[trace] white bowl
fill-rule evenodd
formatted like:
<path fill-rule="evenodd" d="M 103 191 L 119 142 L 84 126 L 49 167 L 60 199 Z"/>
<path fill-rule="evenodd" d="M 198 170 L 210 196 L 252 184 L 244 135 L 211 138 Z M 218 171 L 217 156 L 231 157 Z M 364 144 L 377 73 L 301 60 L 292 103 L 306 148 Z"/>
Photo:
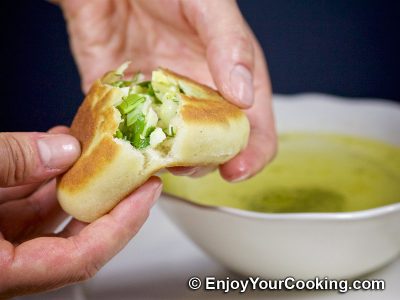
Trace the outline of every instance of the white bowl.
<path fill-rule="evenodd" d="M 272 213 L 259 213 L 230 208 L 199 205 L 165 194 L 160 205 L 175 224 L 180 228 L 196 243 L 210 255 L 233 271 L 246 275 L 259 276 L 266 278 L 283 278 L 289 276 L 306 279 L 317 276 L 335 278 L 351 278 L 367 273 L 386 264 L 398 256 L 400 252 L 400 203 L 362 211 L 342 213 L 294 213 L 288 214 Z M 291 97 L 276 97 L 275 102 L 278 132 L 294 131 L 333 132 L 368 137 L 400 145 L 400 106 L 391 102 L 381 101 L 346 100 L 323 95 L 310 94 Z"/>

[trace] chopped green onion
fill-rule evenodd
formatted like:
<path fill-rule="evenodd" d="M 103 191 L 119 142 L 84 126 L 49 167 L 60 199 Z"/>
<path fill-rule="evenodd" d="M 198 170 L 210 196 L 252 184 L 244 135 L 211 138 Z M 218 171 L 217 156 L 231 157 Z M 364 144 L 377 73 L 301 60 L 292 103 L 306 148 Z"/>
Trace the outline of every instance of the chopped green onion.
<path fill-rule="evenodd" d="M 123 134 L 120 129 L 117 129 L 117 131 L 115 135 L 116 137 L 122 139 L 123 138 Z"/>
<path fill-rule="evenodd" d="M 147 132 L 144 133 L 145 137 L 149 137 L 152 132 L 157 128 L 153 126 L 152 127 L 148 127 L 145 131 Z"/>
<path fill-rule="evenodd" d="M 133 125 L 133 129 L 134 135 L 132 143 L 136 148 L 140 148 L 140 145 L 142 145 L 142 142 L 143 138 L 141 138 L 141 134 L 142 135 L 145 128 L 145 118 L 144 114 L 140 114 L 137 118 L 136 122 Z"/>
<path fill-rule="evenodd" d="M 158 103 L 163 103 L 155 96 L 155 92 L 154 91 L 151 83 L 148 84 L 148 89 L 147 91 L 148 95 L 152 96 L 156 102 L 154 103 L 160 102 Z"/>
<path fill-rule="evenodd" d="M 174 137 L 176 134 L 175 129 L 174 127 L 170 125 L 168 128 L 163 129 L 163 132 L 169 137 Z"/>
<path fill-rule="evenodd" d="M 145 147 L 149 146 L 150 142 L 150 138 L 148 136 L 147 138 L 139 140 L 138 142 L 132 142 L 132 144 L 135 148 L 140 149 L 147 148 Z"/>
<path fill-rule="evenodd" d="M 151 81 L 144 81 L 136 84 L 139 85 L 139 86 L 148 88 L 149 84 L 151 85 Z"/>
<path fill-rule="evenodd" d="M 146 93 L 147 94 L 152 97 L 153 97 L 155 105 L 156 104 L 162 104 L 162 102 L 157 96 L 153 87 L 151 83 L 151 81 L 142 81 L 144 82 L 137 83 L 137 85 L 143 88 L 147 88 Z"/>
<path fill-rule="evenodd" d="M 123 98 L 123 101 L 116 107 L 120 110 L 121 114 L 126 114 L 133 110 L 140 105 L 144 103 L 146 99 L 145 95 L 139 94 L 131 94 Z"/>
<path fill-rule="evenodd" d="M 110 84 L 112 85 L 112 86 L 121 88 L 122 87 L 129 87 L 133 84 L 132 83 L 131 81 L 123 80 L 118 80 Z"/>
<path fill-rule="evenodd" d="M 123 139 L 130 142 L 132 146 L 139 150 L 150 146 L 150 136 L 155 130 L 160 131 L 163 138 L 161 142 L 167 137 L 174 137 L 176 133 L 175 127 L 169 125 L 167 129 L 162 127 L 167 125 L 169 121 L 165 124 L 161 121 L 161 116 L 165 117 L 167 121 L 170 119 L 169 115 L 164 113 L 158 116 L 164 107 L 160 107 L 157 105 L 165 105 L 167 109 L 171 110 L 171 103 L 178 102 L 179 98 L 175 93 L 183 92 L 179 86 L 170 86 L 163 82 L 156 82 L 154 87 L 152 81 L 146 81 L 138 82 L 143 79 L 143 75 L 139 72 L 133 76 L 131 80 L 123 80 L 123 74 L 114 74 L 115 81 L 108 81 L 113 86 L 117 88 L 128 88 L 129 92 L 122 97 L 122 102 L 115 107 L 121 112 L 122 121 L 114 136 L 119 139 Z M 158 132 L 153 136 L 157 137 L 161 134 Z"/>
<path fill-rule="evenodd" d="M 139 107 L 135 109 L 128 114 L 126 116 L 126 122 L 128 127 L 132 125 L 136 122 L 137 122 L 139 114 L 141 113 L 140 108 L 141 107 Z"/>

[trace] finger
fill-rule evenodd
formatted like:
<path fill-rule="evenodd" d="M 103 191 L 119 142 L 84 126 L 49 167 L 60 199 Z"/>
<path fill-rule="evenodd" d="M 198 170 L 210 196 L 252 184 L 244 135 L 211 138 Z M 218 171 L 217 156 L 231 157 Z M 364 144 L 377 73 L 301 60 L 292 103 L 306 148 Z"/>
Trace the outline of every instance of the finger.
<path fill-rule="evenodd" d="M 159 179 L 154 177 L 121 202 L 108 214 L 83 228 L 76 235 L 66 239 L 61 238 L 47 237 L 38 238 L 21 244 L 14 249 L 11 244 L 0 240 L 0 248 L 3 252 L 0 262 L 0 280 L 6 288 L 8 295 L 15 295 L 15 293 L 23 291 L 27 293 L 52 289 L 74 282 L 85 280 L 91 277 L 110 259 L 135 235 L 146 219 L 155 200 L 161 194 L 161 183 Z"/>
<path fill-rule="evenodd" d="M 226 180 L 232 182 L 238 182 L 252 177 L 260 171 L 273 159 L 276 152 L 276 147 L 275 136 L 268 137 L 263 134 L 252 132 L 250 136 L 249 143 L 246 149 L 231 160 L 220 166 L 220 175 Z"/>
<path fill-rule="evenodd" d="M 89 6 L 94 3 L 89 1 L 73 0 L 52 0 L 55 2 L 59 5 L 60 5 L 67 20 L 69 20 L 75 18 L 77 14 L 85 8 L 85 6 Z"/>
<path fill-rule="evenodd" d="M 23 235 L 20 235 L 19 239 L 28 239 L 38 235 L 54 233 L 58 226 L 69 216 L 61 207 L 57 200 L 56 193 L 56 181 L 57 180 L 53 179 L 30 196 L 28 201 L 32 203 L 37 209 L 36 216 L 32 216 L 31 223 L 33 228 L 29 232 L 25 231 Z"/>
<path fill-rule="evenodd" d="M 13 186 L 44 181 L 61 173 L 67 169 L 78 157 L 80 153 L 80 147 L 79 143 L 74 137 L 64 134 L 54 134 L 31 132 L 33 133 L 0 133 L 0 155 L 2 159 L 0 166 L 0 186 Z"/>
<path fill-rule="evenodd" d="M 31 183 L 33 184 L 29 184 L 15 187 L 0 188 L 0 204 L 4 203 L 8 201 L 15 200 L 27 197 L 28 196 L 36 190 L 43 183 Z"/>
<path fill-rule="evenodd" d="M 272 160 L 275 155 L 277 147 L 277 140 L 272 105 L 272 94 L 266 65 L 262 51 L 255 39 L 253 39 L 254 46 L 256 54 L 257 65 L 255 69 L 256 78 L 255 83 L 255 93 L 256 99 L 255 103 L 247 112 L 251 127 L 248 145 L 244 151 L 228 162 L 220 167 L 220 173 L 226 180 L 235 182 L 249 178 L 261 170 L 266 164 Z"/>
<path fill-rule="evenodd" d="M 195 173 L 199 168 L 200 167 L 170 167 L 166 169 L 174 175 L 177 176 L 189 176 Z"/>
<path fill-rule="evenodd" d="M 206 55 L 209 68 L 218 90 L 222 93 L 224 97 L 240 107 L 247 108 L 251 106 L 254 101 L 253 80 L 254 58 L 254 52 L 251 37 L 246 26 L 246 23 L 241 14 L 235 1 L 224 1 L 204 0 L 202 1 L 184 1 L 183 10 L 189 23 L 196 29 L 201 39 L 206 46 Z"/>
<path fill-rule="evenodd" d="M 127 198 L 121 202 L 109 213 L 90 225 L 90 228 L 94 227 L 94 223 L 103 224 L 102 226 L 111 220 L 107 220 L 110 218 L 113 220 L 119 219 L 126 224 L 125 226 L 132 229 L 137 227 L 138 230 L 147 216 L 146 209 L 148 211 L 154 203 L 149 200 L 156 200 L 161 192 L 161 180 L 157 177 L 153 177 Z M 60 234 L 61 236 L 66 237 L 73 236 L 81 233 L 81 230 L 87 228 L 86 223 L 73 219 Z M 109 227 L 122 237 L 122 232 L 118 232 L 117 228 Z M 114 224 L 115 227 L 118 224 Z M 100 229 L 100 225 L 97 225 Z M 128 215 L 133 213 L 133 215 Z M 85 233 L 85 235 L 89 233 Z"/>
<path fill-rule="evenodd" d="M 39 183 L 35 183 L 19 186 L 14 187 L 0 188 L 0 204 L 8 201 L 15 200 L 27 197 L 28 196 L 40 187 L 42 184 L 40 181 Z M 69 134 L 70 131 L 68 127 L 64 126 L 57 126 L 52 128 L 47 131 L 48 133 L 57 134 Z"/>
<path fill-rule="evenodd" d="M 48 130 L 47 132 L 53 134 L 68 134 L 70 133 L 70 129 L 66 126 L 59 125 L 57 126 L 56 126 Z"/>
<path fill-rule="evenodd" d="M 199 168 L 193 173 L 189 177 L 196 178 L 202 177 L 218 169 L 218 166 L 213 165 L 211 166 L 207 166 Z"/>
<path fill-rule="evenodd" d="M 168 171 L 172 173 L 173 175 L 178 176 L 189 176 L 195 178 L 204 176 L 214 171 L 219 167 L 217 166 L 202 166 L 200 167 L 172 167 L 168 168 Z"/>
<path fill-rule="evenodd" d="M 0 229 L 7 240 L 16 241 L 43 232 L 52 232 L 55 228 L 67 215 L 62 210 L 56 198 L 56 181 L 54 179 L 41 187 L 31 195 L 25 199 L 17 201 L 12 201 L 5 203 L 0 206 Z"/>

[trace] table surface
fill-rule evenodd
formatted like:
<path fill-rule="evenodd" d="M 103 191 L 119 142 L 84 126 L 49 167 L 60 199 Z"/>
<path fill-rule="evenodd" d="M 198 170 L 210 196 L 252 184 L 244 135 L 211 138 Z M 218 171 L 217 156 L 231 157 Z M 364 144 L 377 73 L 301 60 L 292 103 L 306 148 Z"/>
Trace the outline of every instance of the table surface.
<path fill-rule="evenodd" d="M 93 278 L 84 284 L 73 287 L 68 287 L 54 292 L 33 296 L 22 297 L 19 299 L 30 300 L 42 299 L 46 300 L 59 299 L 75 299 L 79 300 L 90 299 L 111 299 L 115 300 L 136 299 L 232 299 L 240 298 L 245 299 L 307 299 L 318 300 L 333 299 L 358 300 L 380 299 L 390 300 L 399 299 L 400 291 L 400 259 L 385 267 L 367 276 L 367 278 L 384 279 L 386 283 L 386 291 L 351 291 L 346 294 L 340 294 L 334 291 L 325 292 L 317 291 L 306 292 L 284 291 L 249 291 L 243 294 L 232 292 L 227 294 L 217 291 L 205 291 L 201 289 L 197 291 L 191 291 L 187 286 L 187 280 L 192 276 L 206 277 L 211 276 L 222 279 L 227 277 L 234 278 L 239 278 L 239 276 L 231 273 L 204 253 L 175 226 L 162 211 L 159 206 L 155 205 L 148 220 L 136 237 Z M 163 201 L 162 196 L 159 201 Z"/>

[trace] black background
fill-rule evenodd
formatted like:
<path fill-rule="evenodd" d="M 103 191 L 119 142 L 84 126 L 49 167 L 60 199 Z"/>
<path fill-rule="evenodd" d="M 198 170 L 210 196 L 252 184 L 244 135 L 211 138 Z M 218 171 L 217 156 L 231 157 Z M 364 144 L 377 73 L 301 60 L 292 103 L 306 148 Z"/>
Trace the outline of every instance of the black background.
<path fill-rule="evenodd" d="M 374 97 L 400 101 L 399 83 L 400 51 L 400 1 L 362 0 L 334 0 L 328 1 L 316 0 L 298 1 L 294 0 L 272 1 L 238 0 L 243 13 L 258 37 L 267 56 L 274 92 L 288 94 L 304 92 L 319 92 L 352 97 Z M 1 67 L 0 89 L 1 93 L 0 122 L 0 131 L 42 131 L 58 124 L 69 124 L 82 98 L 78 73 L 69 49 L 67 35 L 63 18 L 59 8 L 42 0 L 31 0 L 1 1 L 0 8 L 1 51 L 0 55 Z"/>

